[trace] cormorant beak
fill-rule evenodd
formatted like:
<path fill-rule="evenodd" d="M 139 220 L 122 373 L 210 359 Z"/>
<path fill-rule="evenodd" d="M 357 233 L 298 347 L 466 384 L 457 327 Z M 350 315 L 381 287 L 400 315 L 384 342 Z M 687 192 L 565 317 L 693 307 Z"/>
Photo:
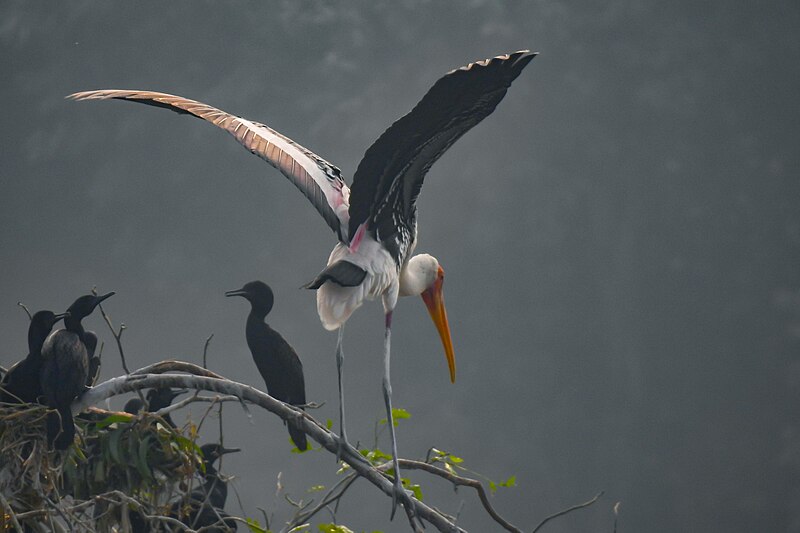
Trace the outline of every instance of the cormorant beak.
<path fill-rule="evenodd" d="M 246 296 L 247 292 L 242 289 L 236 289 L 238 290 L 226 291 L 224 296 L 228 297 L 235 296 Z"/>
<path fill-rule="evenodd" d="M 66 312 L 64 313 L 58 314 L 54 316 L 54 323 L 57 323 L 59 320 L 70 317 L 72 315 L 68 312 Z"/>
<path fill-rule="evenodd" d="M 116 294 L 115 293 L 114 291 L 111 292 L 101 296 L 99 296 L 98 295 L 95 306 L 99 304 L 108 298 Z"/>
<path fill-rule="evenodd" d="M 171 390 L 170 395 L 171 396 L 170 401 L 174 399 L 178 396 L 179 396 L 188 392 L 188 389 L 179 389 L 175 390 Z"/>
<path fill-rule="evenodd" d="M 241 450 L 240 448 L 227 448 L 221 447 L 219 451 L 219 455 L 221 456 L 227 454 L 238 452 L 242 451 Z"/>
<path fill-rule="evenodd" d="M 421 295 L 424 302 L 441 338 L 448 364 L 451 382 L 455 383 L 455 360 L 452 342 L 447 315 L 445 307 L 442 287 L 444 276 L 444 271 L 440 265 L 438 272 L 437 277 L 432 286 L 425 290 Z"/>

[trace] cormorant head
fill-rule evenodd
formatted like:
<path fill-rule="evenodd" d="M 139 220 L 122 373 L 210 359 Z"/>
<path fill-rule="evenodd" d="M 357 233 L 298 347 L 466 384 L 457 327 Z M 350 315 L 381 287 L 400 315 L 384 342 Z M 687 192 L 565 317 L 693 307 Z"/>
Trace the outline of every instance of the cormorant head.
<path fill-rule="evenodd" d="M 247 283 L 240 289 L 226 292 L 225 296 L 241 296 L 247 299 L 251 304 L 253 310 L 262 313 L 265 317 L 271 310 L 274 303 L 274 297 L 271 288 L 265 283 L 261 281 L 252 281 Z"/>
<path fill-rule="evenodd" d="M 172 389 L 168 387 L 164 387 L 165 388 L 150 389 L 146 396 L 150 411 L 156 411 L 165 407 L 169 406 L 176 397 L 189 391 L 185 389 Z"/>
<path fill-rule="evenodd" d="M 70 320 L 77 320 L 78 322 L 85 317 L 91 314 L 94 310 L 101 302 L 115 294 L 115 292 L 111 292 L 101 296 L 89 294 L 80 297 L 68 308 L 68 312 L 70 315 Z"/>
<path fill-rule="evenodd" d="M 40 349 L 55 324 L 62 319 L 69 316 L 69 312 L 60 314 L 56 314 L 48 310 L 43 310 L 35 313 L 31 318 L 28 333 L 29 348 L 34 349 L 34 345 Z"/>
<path fill-rule="evenodd" d="M 144 405 L 140 398 L 135 397 L 128 400 L 125 404 L 123 410 L 127 413 L 131 414 L 136 415 L 143 409 Z"/>
<path fill-rule="evenodd" d="M 206 463 L 210 465 L 212 464 L 223 455 L 241 451 L 239 448 L 225 448 L 221 445 L 217 443 L 209 443 L 201 446 L 201 452 Z"/>

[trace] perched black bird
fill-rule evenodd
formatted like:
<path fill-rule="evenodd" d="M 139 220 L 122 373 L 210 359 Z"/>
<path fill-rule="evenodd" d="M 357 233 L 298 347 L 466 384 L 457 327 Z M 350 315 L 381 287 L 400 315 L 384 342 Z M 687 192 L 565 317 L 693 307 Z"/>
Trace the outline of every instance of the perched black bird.
<path fill-rule="evenodd" d="M 203 485 L 193 490 L 189 495 L 186 501 L 180 500 L 173 505 L 173 515 L 193 529 L 210 526 L 219 522 L 221 518 L 226 527 L 210 528 L 205 531 L 222 531 L 230 529 L 237 530 L 236 522 L 232 520 L 225 520 L 228 516 L 224 511 L 228 491 L 227 484 L 219 475 L 213 464 L 223 455 L 241 450 L 237 448 L 225 448 L 218 444 L 204 444 L 201 449 L 204 460 L 205 472 L 203 476 Z"/>
<path fill-rule="evenodd" d="M 91 314 L 98 304 L 114 294 L 113 292 L 102 296 L 86 295 L 79 298 L 67 309 L 69 316 L 65 318 L 65 329 L 57 330 L 48 336 L 42 349 L 43 362 L 40 377 L 42 392 L 46 405 L 59 412 L 50 414 L 47 419 L 48 443 L 60 450 L 66 449 L 74 440 L 74 425 L 70 408 L 71 402 L 85 390 L 89 368 L 89 357 L 84 338 L 85 332 L 81 323 L 82 319 Z"/>
<path fill-rule="evenodd" d="M 147 412 L 155 412 L 170 405 L 176 397 L 187 392 L 187 389 L 173 389 L 166 387 L 165 388 L 151 389 L 147 393 L 146 398 L 148 406 Z M 144 409 L 144 405 L 140 398 L 134 397 L 127 401 L 123 409 L 126 412 L 135 415 Z M 172 428 L 176 427 L 169 413 L 162 417 Z"/>
<path fill-rule="evenodd" d="M 24 402 L 29 403 L 36 402 L 41 393 L 40 376 L 42 365 L 42 347 L 53 326 L 60 320 L 65 317 L 67 313 L 57 315 L 50 311 L 44 310 L 36 313 L 32 316 L 28 330 L 28 343 L 29 351 L 26 358 L 14 364 L 0 382 L 0 401 L 10 403 Z"/>
<path fill-rule="evenodd" d="M 225 292 L 226 296 L 242 296 L 250 302 L 251 308 L 246 324 L 246 339 L 256 365 L 266 385 L 269 394 L 275 398 L 291 405 L 301 406 L 306 403 L 304 379 L 302 364 L 296 352 L 281 335 L 264 322 L 265 318 L 273 308 L 274 298 L 271 288 L 261 281 L 253 281 L 244 285 L 241 289 Z M 295 421 L 289 420 L 288 429 L 292 440 L 299 450 L 304 450 L 308 448 L 306 436 Z"/>

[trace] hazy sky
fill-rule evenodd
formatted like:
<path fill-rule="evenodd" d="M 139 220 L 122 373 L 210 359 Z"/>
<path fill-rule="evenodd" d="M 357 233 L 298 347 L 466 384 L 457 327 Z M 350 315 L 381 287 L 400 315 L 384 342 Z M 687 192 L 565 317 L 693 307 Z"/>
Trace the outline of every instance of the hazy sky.
<path fill-rule="evenodd" d="M 556 2 L 352 2 L 333 8 L 328 2 L 7 2 L 0 3 L 0 95 L 4 104 L 0 174 L 0 363 L 7 365 L 26 353 L 26 318 L 15 303 L 61 311 L 93 286 L 118 292 L 105 308 L 129 327 L 123 338 L 131 367 L 173 357 L 199 361 L 205 337 L 214 332 L 209 366 L 235 380 L 262 387 L 243 337 L 247 304 L 222 294 L 259 278 L 273 286 L 277 303 L 268 321 L 295 346 L 305 365 L 308 400 L 327 403 L 313 415 L 336 420 L 335 335 L 322 330 L 311 291 L 297 289 L 321 270 L 336 239 L 306 200 L 281 175 L 209 125 L 157 109 L 120 102 L 70 102 L 62 98 L 75 91 L 104 88 L 152 89 L 187 96 L 272 126 L 339 166 L 350 178 L 366 148 L 446 71 L 472 61 L 527 47 L 541 53 L 518 78 L 496 112 L 454 145 L 429 173 L 419 201 L 419 251 L 435 254 L 448 272 L 445 288 L 458 365 L 457 382 L 451 386 L 440 342 L 419 299 L 402 300 L 395 315 L 392 375 L 396 405 L 413 413 L 397 433 L 401 456 L 420 458 L 431 445 L 463 456 L 469 467 L 498 481 L 516 473 L 518 486 L 495 495 L 497 509 L 522 529 L 530 530 L 545 516 L 606 490 L 599 504 L 546 526 L 551 533 L 612 530 L 614 502 L 621 501 L 620 532 L 800 531 L 800 155 L 800 8 L 796 2 Z M 224 461 L 249 517 L 268 509 L 279 525 L 290 509 L 275 493 L 276 476 L 295 500 L 311 485 L 335 483 L 335 461 L 326 453 L 289 454 L 287 434 L 277 418 L 226 406 L 226 444 L 247 450 Z M 372 443 L 374 421 L 383 416 L 380 305 L 361 308 L 348 325 L 345 339 L 348 433 L 353 440 Z M 355 530 L 406 531 L 404 520 L 388 523 L 390 501 L 365 483 L 356 483 L 338 518 Z M 497 531 L 472 493 L 417 474 L 429 502 L 455 514 L 463 501 L 460 524 L 471 531 Z M 104 324 L 94 316 L 86 322 L 105 339 L 103 378 L 122 371 Z M 243 513 L 232 496 L 227 510 Z"/>

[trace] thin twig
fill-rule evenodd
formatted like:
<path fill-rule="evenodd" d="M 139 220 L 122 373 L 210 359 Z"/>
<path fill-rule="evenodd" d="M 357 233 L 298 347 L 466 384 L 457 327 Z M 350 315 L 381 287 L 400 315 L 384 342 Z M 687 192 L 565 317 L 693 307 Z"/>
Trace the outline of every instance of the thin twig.
<path fill-rule="evenodd" d="M 581 509 L 589 506 L 595 503 L 604 493 L 604 491 L 600 491 L 591 499 L 585 502 L 571 507 L 553 514 L 547 517 L 534 529 L 532 533 L 536 533 L 543 526 L 549 521 L 553 519 L 564 515 L 573 511 Z"/>
<path fill-rule="evenodd" d="M 21 302 L 17 302 L 17 305 L 23 309 L 27 315 L 30 321 L 31 319 L 32 321 L 32 315 L 29 309 L 25 304 Z"/>
<path fill-rule="evenodd" d="M 2 504 L 4 510 L 7 509 L 7 512 L 13 524 L 17 529 L 17 531 L 24 531 L 20 524 L 17 517 L 14 512 L 12 508 L 3 495 L 0 492 L 0 504 Z"/>
<path fill-rule="evenodd" d="M 436 475 L 445 479 L 457 486 L 466 486 L 474 488 L 476 490 L 483 505 L 488 514 L 499 524 L 505 529 L 514 533 L 522 533 L 521 530 L 506 520 L 496 512 L 490 502 L 483 485 L 480 481 L 473 479 L 460 476 L 437 466 L 424 462 L 406 459 L 398 459 L 399 465 L 405 469 L 420 470 Z M 393 467 L 390 461 L 378 466 L 377 469 L 383 471 Z"/>
<path fill-rule="evenodd" d="M 617 501 L 613 507 L 614 516 L 614 520 L 613 533 L 617 533 L 617 528 L 619 515 L 619 511 L 621 503 L 621 501 Z"/>
<path fill-rule="evenodd" d="M 101 302 L 98 306 L 102 316 L 113 336 L 116 342 L 121 360 L 122 367 L 126 374 L 130 374 L 130 371 L 127 366 L 121 339 L 122 334 L 126 328 L 125 324 L 121 323 L 117 332 L 115 330 L 109 316 L 105 311 Z M 145 409 L 145 410 L 149 409 L 149 403 L 141 390 L 137 390 L 136 393 Z M 96 287 L 93 287 L 91 291 L 94 296 L 98 295 Z"/>
<path fill-rule="evenodd" d="M 203 351 L 203 368 L 207 370 L 207 353 L 210 342 L 214 336 L 213 332 L 206 340 L 205 343 Z"/>
<path fill-rule="evenodd" d="M 131 374 L 127 366 L 121 341 L 122 334 L 126 328 L 125 324 L 121 323 L 118 331 L 115 330 L 109 316 L 104 310 L 102 303 L 98 305 L 102 316 L 109 328 L 117 344 L 118 350 L 121 358 L 122 366 L 126 374 Z M 96 287 L 92 287 L 92 294 L 97 295 Z"/>
<path fill-rule="evenodd" d="M 282 533 L 290 531 L 306 522 L 325 507 L 341 498 L 349 488 L 359 477 L 354 473 L 349 473 L 335 484 L 322 499 L 318 505 L 309 511 L 303 512 L 303 509 L 298 510 L 293 519 L 282 529 Z M 340 489 L 338 493 L 335 492 Z"/>
<path fill-rule="evenodd" d="M 232 402 L 230 401 L 240 402 L 239 398 L 233 395 L 219 396 L 201 396 L 191 396 L 161 409 L 152 414 L 162 417 L 172 412 L 180 409 L 192 403 L 205 402 L 219 403 L 220 402 Z"/>

